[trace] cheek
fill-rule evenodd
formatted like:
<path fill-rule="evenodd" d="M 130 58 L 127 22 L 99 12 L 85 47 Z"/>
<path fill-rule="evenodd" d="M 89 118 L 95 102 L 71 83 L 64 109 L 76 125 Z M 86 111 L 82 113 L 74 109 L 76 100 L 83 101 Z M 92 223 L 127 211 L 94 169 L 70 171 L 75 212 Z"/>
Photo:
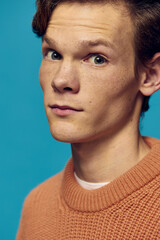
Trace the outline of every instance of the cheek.
<path fill-rule="evenodd" d="M 40 67 L 39 74 L 39 82 L 42 89 L 44 91 L 45 84 L 46 80 L 45 82 L 46 78 L 45 80 L 46 76 L 46 74 L 44 70 L 43 62 L 42 62 Z"/>
<path fill-rule="evenodd" d="M 52 74 L 48 66 L 46 66 L 43 62 L 42 60 L 42 63 L 40 67 L 39 74 L 39 79 L 40 85 L 42 89 L 43 93 L 45 93 L 50 86 L 51 84 L 52 78 Z"/>
<path fill-rule="evenodd" d="M 95 98 L 95 96 L 98 101 L 102 101 L 116 98 L 123 97 L 123 95 L 130 96 L 131 92 L 135 94 L 137 91 L 138 87 L 137 82 L 132 71 L 128 71 L 119 69 L 112 67 L 107 69 L 109 70 L 103 72 L 101 71 L 97 71 L 90 73 L 89 70 L 85 77 L 84 75 L 82 79 L 88 79 L 85 82 L 84 86 L 83 86 L 83 81 L 81 86 L 83 87 L 84 87 L 85 92 L 88 88 L 88 92 L 91 97 Z"/>
<path fill-rule="evenodd" d="M 129 113 L 133 108 L 137 94 L 138 90 L 138 85 L 137 81 L 134 77 L 134 72 L 130 71 L 114 69 L 110 69 L 107 71 L 102 73 L 97 74 L 97 73 L 90 75 L 88 72 L 88 80 L 87 87 L 84 87 L 85 93 L 87 89 L 88 111 L 96 117 L 97 121 L 103 121 L 106 117 L 110 116 L 110 119 L 121 118 L 126 111 L 127 108 Z"/>
<path fill-rule="evenodd" d="M 53 102 L 51 101 L 52 97 L 52 89 L 51 85 L 52 79 L 52 74 L 48 67 L 42 62 L 39 72 L 39 82 L 43 92 L 44 98 L 44 105 L 47 106 L 49 102 Z"/>

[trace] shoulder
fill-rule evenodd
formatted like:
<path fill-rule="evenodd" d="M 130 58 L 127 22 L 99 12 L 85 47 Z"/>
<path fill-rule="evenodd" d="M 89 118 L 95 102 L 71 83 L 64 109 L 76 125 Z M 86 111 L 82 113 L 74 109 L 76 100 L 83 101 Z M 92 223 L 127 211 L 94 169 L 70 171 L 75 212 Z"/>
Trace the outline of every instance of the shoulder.
<path fill-rule="evenodd" d="M 153 137 L 143 136 L 144 141 L 146 142 L 149 147 L 152 147 L 156 145 L 159 145 L 160 148 L 160 139 L 155 138 Z"/>
<path fill-rule="evenodd" d="M 42 223 L 43 223 L 42 219 L 46 220 L 46 217 L 48 213 L 48 208 L 50 209 L 49 214 L 53 210 L 57 208 L 57 205 L 60 193 L 61 185 L 63 177 L 63 174 L 64 170 L 59 173 L 51 177 L 40 184 L 31 191 L 27 196 L 24 201 L 21 216 L 19 228 L 17 234 L 17 240 L 24 239 L 26 239 L 24 235 L 31 231 L 35 232 L 33 228 L 39 228 L 39 225 L 35 225 L 40 222 L 40 218 Z"/>
<path fill-rule="evenodd" d="M 46 180 L 40 184 L 32 190 L 31 191 L 27 196 L 25 199 L 23 208 L 34 206 L 39 203 L 44 203 L 50 199 L 54 200 L 58 194 L 59 194 L 63 177 L 64 171 L 64 170 L 60 172 Z"/>

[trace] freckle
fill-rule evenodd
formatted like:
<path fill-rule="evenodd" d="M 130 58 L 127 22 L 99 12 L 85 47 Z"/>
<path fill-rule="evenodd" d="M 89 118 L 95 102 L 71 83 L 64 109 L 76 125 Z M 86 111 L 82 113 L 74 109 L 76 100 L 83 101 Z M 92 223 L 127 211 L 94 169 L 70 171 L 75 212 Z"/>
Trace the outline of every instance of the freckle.
<path fill-rule="evenodd" d="M 89 103 L 92 103 L 92 101 L 89 101 Z"/>

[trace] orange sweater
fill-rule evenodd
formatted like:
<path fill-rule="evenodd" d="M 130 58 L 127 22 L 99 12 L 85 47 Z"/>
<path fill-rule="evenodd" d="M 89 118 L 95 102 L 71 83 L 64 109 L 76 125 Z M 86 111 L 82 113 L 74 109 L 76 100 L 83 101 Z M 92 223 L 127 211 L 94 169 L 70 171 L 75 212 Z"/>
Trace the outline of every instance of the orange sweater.
<path fill-rule="evenodd" d="M 24 203 L 19 229 L 17 235 L 17 240 L 68 240 L 72 239 L 87 240 L 100 240 L 104 239 L 113 240 L 156 240 L 160 239 L 160 140 L 148 137 L 144 139 L 151 148 L 147 156 L 129 170 L 119 177 L 115 179 L 105 186 L 95 190 L 87 190 L 82 188 L 77 182 L 73 173 L 73 163 L 71 158 L 63 171 L 47 180 L 34 189 L 27 197 Z"/>

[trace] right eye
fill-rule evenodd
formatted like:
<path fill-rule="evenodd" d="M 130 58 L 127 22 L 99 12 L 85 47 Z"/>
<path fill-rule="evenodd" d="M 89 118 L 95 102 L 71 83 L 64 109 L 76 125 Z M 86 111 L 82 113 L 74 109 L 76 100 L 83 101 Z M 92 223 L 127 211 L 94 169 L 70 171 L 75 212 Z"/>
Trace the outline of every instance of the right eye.
<path fill-rule="evenodd" d="M 60 60 L 62 58 L 60 54 L 57 52 L 53 50 L 48 50 L 48 52 L 46 54 L 46 58 L 50 59 L 51 60 Z"/>

